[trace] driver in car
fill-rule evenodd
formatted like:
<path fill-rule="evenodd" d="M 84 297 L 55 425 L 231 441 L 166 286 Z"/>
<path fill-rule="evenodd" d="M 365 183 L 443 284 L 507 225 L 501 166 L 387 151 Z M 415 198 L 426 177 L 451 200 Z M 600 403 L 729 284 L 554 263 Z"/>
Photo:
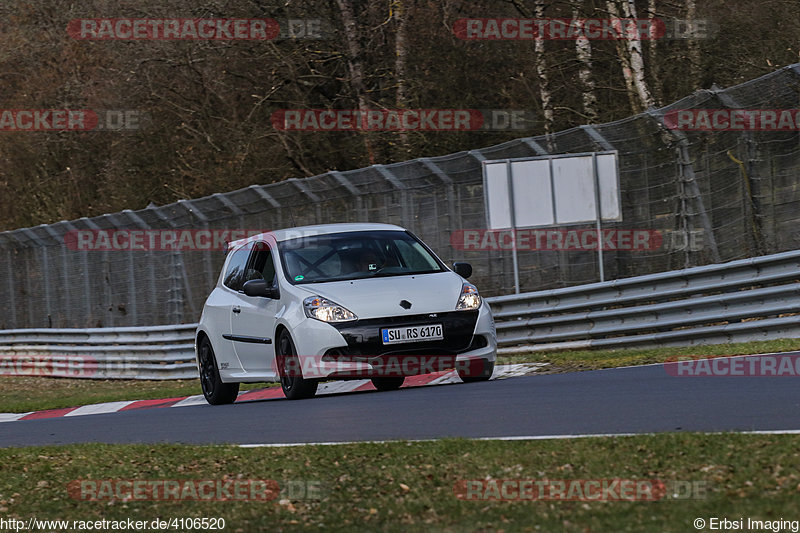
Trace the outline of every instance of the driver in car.
<path fill-rule="evenodd" d="M 380 266 L 379 263 L 379 257 L 372 249 L 364 248 L 358 252 L 358 257 L 356 263 L 358 272 L 373 272 L 378 270 Z"/>

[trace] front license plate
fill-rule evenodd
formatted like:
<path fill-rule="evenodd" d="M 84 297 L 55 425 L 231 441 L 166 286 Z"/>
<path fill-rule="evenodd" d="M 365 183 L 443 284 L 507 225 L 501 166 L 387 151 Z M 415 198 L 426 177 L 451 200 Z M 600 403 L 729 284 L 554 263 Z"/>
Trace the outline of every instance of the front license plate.
<path fill-rule="evenodd" d="M 437 340 L 443 339 L 443 328 L 441 324 L 434 324 L 432 325 L 410 326 L 395 328 L 387 328 L 381 330 L 383 344 L 389 344 Z"/>

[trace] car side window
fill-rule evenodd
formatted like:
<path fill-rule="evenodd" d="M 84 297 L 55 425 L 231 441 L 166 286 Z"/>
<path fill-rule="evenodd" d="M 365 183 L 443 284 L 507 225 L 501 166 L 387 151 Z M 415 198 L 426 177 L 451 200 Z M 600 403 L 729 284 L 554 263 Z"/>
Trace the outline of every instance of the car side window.
<path fill-rule="evenodd" d="M 245 280 L 245 269 L 250 252 L 250 246 L 245 246 L 235 251 L 228 264 L 223 281 L 224 285 L 232 290 L 241 291 Z"/>
<path fill-rule="evenodd" d="M 270 285 L 274 285 L 275 281 L 275 268 L 271 250 L 267 244 L 259 241 L 255 246 L 252 257 L 247 270 L 247 280 L 252 279 L 265 279 Z"/>

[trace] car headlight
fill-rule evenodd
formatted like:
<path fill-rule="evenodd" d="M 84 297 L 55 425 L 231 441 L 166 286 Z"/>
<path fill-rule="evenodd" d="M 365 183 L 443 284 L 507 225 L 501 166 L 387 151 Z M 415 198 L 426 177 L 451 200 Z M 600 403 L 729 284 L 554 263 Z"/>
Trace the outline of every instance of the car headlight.
<path fill-rule="evenodd" d="M 326 322 L 344 322 L 358 319 L 356 315 L 344 307 L 336 303 L 319 296 L 312 296 L 304 299 L 304 309 L 307 317 Z"/>
<path fill-rule="evenodd" d="M 482 300 L 477 288 L 473 285 L 469 283 L 463 283 L 461 293 L 456 306 L 456 310 L 470 310 L 477 309 L 481 306 Z"/>

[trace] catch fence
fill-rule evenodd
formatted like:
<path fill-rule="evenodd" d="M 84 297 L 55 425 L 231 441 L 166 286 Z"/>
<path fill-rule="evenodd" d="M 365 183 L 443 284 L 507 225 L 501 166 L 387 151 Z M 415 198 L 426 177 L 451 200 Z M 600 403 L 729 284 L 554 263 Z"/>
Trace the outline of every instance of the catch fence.
<path fill-rule="evenodd" d="M 473 280 L 487 297 L 514 293 L 512 254 L 495 235 L 487 233 L 480 161 L 554 154 L 614 150 L 619 154 L 622 220 L 604 225 L 610 231 L 646 231 L 652 237 L 644 249 L 605 249 L 603 256 L 606 279 L 611 280 L 763 255 L 800 248 L 800 140 L 797 129 L 782 131 L 685 131 L 667 127 L 669 114 L 685 109 L 798 109 L 800 63 L 729 89 L 700 91 L 668 106 L 607 124 L 582 126 L 547 136 L 522 138 L 494 146 L 449 155 L 288 180 L 135 211 L 121 212 L 0 233 L 0 329 L 125 327 L 196 323 L 204 300 L 216 280 L 223 258 L 222 250 L 166 249 L 134 250 L 82 250 L 75 238 L 79 231 L 156 230 L 196 236 L 198 231 L 269 230 L 309 224 L 343 222 L 382 222 L 402 225 L 417 234 L 447 262 L 468 261 L 474 266 Z M 565 230 L 592 229 L 591 225 L 560 228 L 519 252 L 520 291 L 538 291 L 594 282 L 599 279 L 596 251 L 569 244 Z"/>

